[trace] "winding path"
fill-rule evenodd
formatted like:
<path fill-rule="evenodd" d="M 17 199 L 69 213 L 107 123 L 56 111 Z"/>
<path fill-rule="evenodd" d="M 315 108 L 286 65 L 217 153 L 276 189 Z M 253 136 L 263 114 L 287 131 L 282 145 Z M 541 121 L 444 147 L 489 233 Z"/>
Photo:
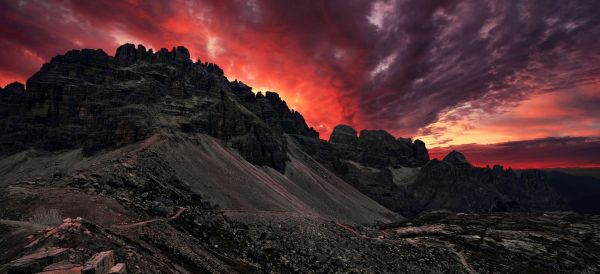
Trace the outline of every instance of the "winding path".
<path fill-rule="evenodd" d="M 128 224 L 116 225 L 112 225 L 111 228 L 120 229 L 127 229 L 134 228 L 146 225 L 155 222 L 163 221 L 167 222 L 175 219 L 179 217 L 183 212 L 187 210 L 187 208 L 180 208 L 174 215 L 168 218 L 156 218 L 144 221 Z"/>

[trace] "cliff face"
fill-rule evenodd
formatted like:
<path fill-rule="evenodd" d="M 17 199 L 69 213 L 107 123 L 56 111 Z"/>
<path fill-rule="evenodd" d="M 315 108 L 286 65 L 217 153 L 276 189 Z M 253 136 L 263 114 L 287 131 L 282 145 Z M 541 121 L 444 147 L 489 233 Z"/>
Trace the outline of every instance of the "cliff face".
<path fill-rule="evenodd" d="M 356 130 L 346 124 L 335 127 L 329 142 L 300 137 L 296 137 L 311 155 L 362 192 L 386 207 L 407 217 L 415 217 L 424 212 L 438 210 L 450 210 L 456 212 L 522 211 L 573 210 L 584 212 L 569 192 L 559 190 L 554 181 L 550 180 L 545 172 L 532 170 L 520 171 L 507 170 L 499 166 L 488 168 L 473 167 L 462 153 L 455 151 L 451 152 L 442 160 L 430 160 L 424 144 L 420 141 L 401 138 L 396 139 L 388 133 L 381 130 L 374 131 L 362 130 L 358 136 Z M 595 191 L 591 185 L 586 185 L 587 191 Z"/>
<path fill-rule="evenodd" d="M 187 48 L 177 47 L 169 51 L 162 49 L 155 53 L 142 47 L 127 44 L 118 48 L 114 58 L 99 50 L 74 50 L 54 58 L 27 81 L 27 91 L 21 86 L 9 86 L 3 94 L 1 111 L 5 114 L 0 122 L 0 155 L 7 155 L 32 147 L 53 151 L 81 147 L 88 156 L 102 149 L 136 142 L 144 139 L 158 131 L 168 132 L 205 133 L 223 140 L 235 148 L 251 163 L 270 166 L 280 171 L 284 171 L 287 158 L 285 133 L 318 136 L 317 132 L 308 127 L 299 113 L 290 110 L 277 94 L 268 92 L 264 95 L 251 93 L 251 88 L 238 81 L 229 82 L 217 65 L 209 63 L 191 62 Z"/>
<path fill-rule="evenodd" d="M 396 139 L 390 134 L 382 130 L 362 130 L 358 136 L 356 130 L 349 126 L 345 125 L 338 125 L 334 129 L 330 137 L 329 143 L 335 148 L 343 154 L 343 158 L 349 160 L 361 163 L 375 168 L 389 166 L 396 167 L 407 166 L 414 167 L 423 165 L 429 161 L 429 156 L 424 143 L 418 139 L 414 141 L 402 138 Z"/>

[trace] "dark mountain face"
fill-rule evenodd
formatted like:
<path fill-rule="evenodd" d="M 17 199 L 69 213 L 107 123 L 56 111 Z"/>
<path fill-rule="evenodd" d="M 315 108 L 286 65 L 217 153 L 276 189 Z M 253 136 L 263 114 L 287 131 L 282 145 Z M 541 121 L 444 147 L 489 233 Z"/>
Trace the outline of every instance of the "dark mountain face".
<path fill-rule="evenodd" d="M 413 143 L 410 139 L 396 139 L 384 130 L 362 130 L 358 137 L 355 130 L 349 126 L 345 125 L 338 125 L 334 129 L 330 137 L 329 143 L 333 145 L 339 152 L 343 154 L 343 158 L 349 160 L 365 164 L 372 167 L 381 167 L 390 166 L 394 167 L 407 166 L 419 166 L 424 164 L 430 160 L 423 141 L 417 140 Z"/>
<path fill-rule="evenodd" d="M 318 136 L 317 132 L 307 126 L 301 114 L 289 109 L 276 93 L 254 94 L 249 87 L 238 81 L 229 82 L 217 65 L 209 63 L 191 62 L 187 48 L 177 47 L 170 51 L 163 49 L 155 53 L 148 51 L 141 45 L 136 48 L 130 43 L 118 48 L 114 58 L 99 50 L 74 50 L 54 58 L 27 81 L 27 91 L 23 93 L 23 86 L 18 84 L 8 85 L 2 95 L 2 108 L 3 118 L 0 122 L 0 155 L 6 155 L 32 147 L 54 151 L 79 147 L 83 147 L 86 154 L 91 155 L 102 149 L 140 141 L 159 131 L 194 133 L 205 133 L 223 140 L 239 151 L 251 163 L 270 166 L 280 171 L 284 171 L 286 160 L 286 142 L 283 134 L 297 134 L 314 137 Z"/>
<path fill-rule="evenodd" d="M 335 128 L 328 142 L 301 138 L 306 150 L 312 155 L 362 192 L 386 207 L 407 217 L 414 217 L 426 211 L 439 210 L 450 210 L 456 212 L 518 211 L 522 212 L 539 211 L 573 210 L 578 212 L 599 213 L 594 206 L 581 206 L 588 203 L 575 198 L 574 193 L 596 193 L 600 183 L 593 184 L 577 184 L 576 191 L 566 191 L 567 186 L 578 181 L 576 177 L 564 174 L 559 180 L 563 184 L 556 184 L 557 177 L 542 171 L 528 170 L 518 172 L 498 166 L 491 168 L 480 168 L 472 166 L 461 152 L 453 151 L 441 160 L 430 160 L 425 146 L 421 141 L 399 138 L 397 140 L 385 131 L 371 131 L 363 130 L 358 137 L 355 129 L 345 125 L 340 125 Z"/>

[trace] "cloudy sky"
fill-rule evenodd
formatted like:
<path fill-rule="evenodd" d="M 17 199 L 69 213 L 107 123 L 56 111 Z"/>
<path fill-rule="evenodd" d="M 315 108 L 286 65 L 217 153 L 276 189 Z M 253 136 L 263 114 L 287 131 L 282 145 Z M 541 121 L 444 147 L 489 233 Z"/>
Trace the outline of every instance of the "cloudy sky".
<path fill-rule="evenodd" d="M 126 42 L 139 43 L 154 49 L 184 45 L 190 50 L 193 58 L 218 63 L 230 80 L 239 79 L 258 90 L 278 91 L 292 108 L 299 110 L 326 140 L 335 124 L 345 123 L 360 129 L 385 129 L 396 136 L 416 137 L 424 140 L 437 156 L 453 148 L 460 148 L 478 165 L 498 163 L 520 167 L 543 166 L 600 166 L 600 53 L 600 1 L 573 0 L 537 1 L 427 1 L 423 0 L 339 1 L 136 1 L 16 1 L 0 0 L 0 86 L 15 81 L 23 82 L 53 56 L 74 48 L 100 48 L 112 55 L 118 45 Z M 508 161 L 503 150 L 514 150 L 513 161 Z"/>

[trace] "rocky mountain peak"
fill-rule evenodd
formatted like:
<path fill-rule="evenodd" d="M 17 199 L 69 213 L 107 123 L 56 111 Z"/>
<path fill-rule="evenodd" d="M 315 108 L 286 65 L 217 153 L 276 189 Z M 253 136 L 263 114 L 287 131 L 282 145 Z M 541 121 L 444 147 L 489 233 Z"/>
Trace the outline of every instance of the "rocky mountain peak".
<path fill-rule="evenodd" d="M 413 141 L 410 139 L 399 138 L 397 139 L 389 133 L 383 130 L 361 130 L 358 136 L 356 130 L 348 125 L 338 125 L 334 129 L 330 137 L 329 143 L 338 149 L 342 158 L 361 163 L 373 167 L 383 167 L 390 166 L 394 167 L 409 166 L 421 166 L 429 161 L 429 156 L 424 143 L 419 140 Z"/>
<path fill-rule="evenodd" d="M 18 82 L 14 82 L 5 86 L 3 90 L 0 86 L 0 92 L 3 92 L 0 96 L 5 96 L 17 94 L 21 94 L 25 92 L 25 87 L 22 83 Z"/>
<path fill-rule="evenodd" d="M 117 48 L 116 52 L 114 57 L 119 64 L 124 65 L 128 65 L 137 61 L 138 59 L 138 51 L 135 46 L 134 44 L 125 44 Z M 140 49 L 140 53 L 146 54 L 146 49 L 141 44 L 139 48 Z"/>
<path fill-rule="evenodd" d="M 318 133 L 307 125 L 301 114 L 290 109 L 277 93 L 267 91 L 266 96 L 255 95 L 247 85 L 236 81 L 230 83 L 216 64 L 190 61 L 190 52 L 183 46 L 173 47 L 171 51 L 163 48 L 155 53 L 142 45 L 125 44 L 118 47 L 113 58 L 100 49 L 73 50 L 53 58 L 27 81 L 27 92 L 25 96 L 12 96 L 9 100 L 6 91 L 24 91 L 23 84 L 12 84 L 3 89 L 0 104 L 0 112 L 3 118 L 0 122 L 0 155 L 10 154 L 30 148 L 35 148 L 53 151 L 67 149 L 83 148 L 84 154 L 91 155 L 103 149 L 138 142 L 154 134 L 168 132 L 172 134 L 207 134 L 222 140 L 235 149 L 250 163 L 270 166 L 281 172 L 285 170 L 287 158 L 287 146 L 284 134 L 295 134 L 313 138 L 318 137 Z"/>
<path fill-rule="evenodd" d="M 354 144 L 358 141 L 357 132 L 355 129 L 348 125 L 341 124 L 334 127 L 329 139 L 329 142 L 333 144 Z"/>
<path fill-rule="evenodd" d="M 391 134 L 384 130 L 361 130 L 360 132 L 359 139 L 361 142 L 370 143 L 388 144 L 392 144 L 396 142 L 396 140 Z"/>
<path fill-rule="evenodd" d="M 186 61 L 191 61 L 190 58 L 190 54 L 187 48 L 186 48 L 182 46 L 177 46 L 172 49 L 172 51 L 171 51 L 175 60 Z"/>
<path fill-rule="evenodd" d="M 451 164 L 459 166 L 470 166 L 470 164 L 467 160 L 465 156 L 461 153 L 455 150 L 454 150 L 444 157 L 443 161 L 444 161 Z"/>
<path fill-rule="evenodd" d="M 171 52 L 164 48 L 162 48 L 154 54 L 151 48 L 148 52 L 143 45 L 138 45 L 137 47 L 133 44 L 128 43 L 118 47 L 115 54 L 115 59 L 118 64 L 124 66 L 128 66 L 139 61 L 152 61 L 167 62 L 171 61 L 188 62 L 192 62 L 190 58 L 190 54 L 187 48 L 180 46 L 173 47 Z"/>

